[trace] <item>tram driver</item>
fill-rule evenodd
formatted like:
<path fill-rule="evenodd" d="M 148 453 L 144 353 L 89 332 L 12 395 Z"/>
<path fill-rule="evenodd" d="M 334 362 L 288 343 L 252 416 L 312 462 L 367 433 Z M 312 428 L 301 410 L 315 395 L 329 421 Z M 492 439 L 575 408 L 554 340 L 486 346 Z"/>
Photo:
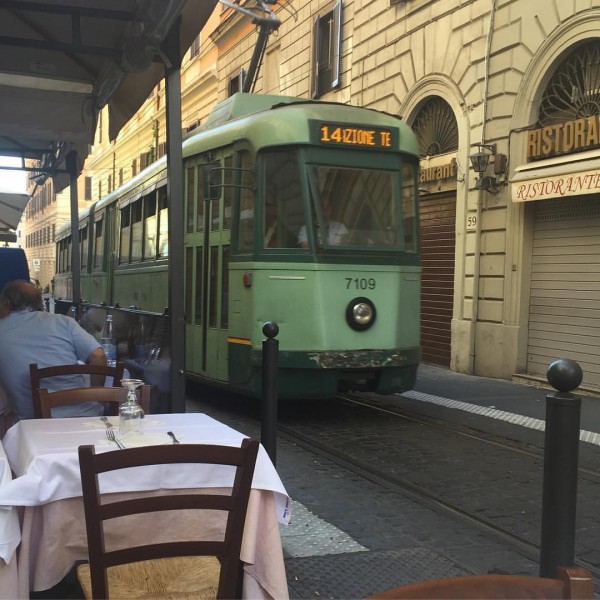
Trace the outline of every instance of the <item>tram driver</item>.
<path fill-rule="evenodd" d="M 331 201 L 327 198 L 323 198 L 321 202 L 321 207 L 326 233 L 327 245 L 342 245 L 346 242 L 349 232 L 346 226 L 341 222 L 331 219 L 332 210 Z M 308 248 L 308 242 L 306 225 L 302 225 L 298 235 L 298 242 L 301 248 Z M 323 245 L 323 239 L 320 231 L 317 231 L 317 237 L 319 245 Z"/>

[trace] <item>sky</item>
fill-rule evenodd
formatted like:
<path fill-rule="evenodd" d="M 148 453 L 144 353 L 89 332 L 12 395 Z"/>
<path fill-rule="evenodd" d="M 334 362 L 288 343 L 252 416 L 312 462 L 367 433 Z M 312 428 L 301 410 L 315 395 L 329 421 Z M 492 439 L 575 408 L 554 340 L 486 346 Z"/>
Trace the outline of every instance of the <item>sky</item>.
<path fill-rule="evenodd" d="M 0 191 L 11 192 L 19 192 L 26 193 L 26 173 L 23 171 L 17 171 L 0 169 Z M 21 166 L 21 158 L 0 156 L 0 166 Z"/>

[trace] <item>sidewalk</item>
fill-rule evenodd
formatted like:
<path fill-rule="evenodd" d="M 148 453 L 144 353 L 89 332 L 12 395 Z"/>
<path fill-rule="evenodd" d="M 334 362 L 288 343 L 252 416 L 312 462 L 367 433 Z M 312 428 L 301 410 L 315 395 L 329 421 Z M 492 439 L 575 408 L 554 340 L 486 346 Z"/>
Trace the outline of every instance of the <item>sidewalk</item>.
<path fill-rule="evenodd" d="M 415 391 L 441 398 L 446 398 L 485 407 L 497 409 L 518 415 L 545 420 L 546 404 L 546 397 L 557 392 L 550 387 L 544 388 L 503 380 L 456 373 L 446 368 L 422 363 L 419 367 Z M 600 433 L 600 397 L 595 396 L 581 395 L 581 428 L 587 430 Z M 577 396 L 577 389 L 572 393 Z"/>

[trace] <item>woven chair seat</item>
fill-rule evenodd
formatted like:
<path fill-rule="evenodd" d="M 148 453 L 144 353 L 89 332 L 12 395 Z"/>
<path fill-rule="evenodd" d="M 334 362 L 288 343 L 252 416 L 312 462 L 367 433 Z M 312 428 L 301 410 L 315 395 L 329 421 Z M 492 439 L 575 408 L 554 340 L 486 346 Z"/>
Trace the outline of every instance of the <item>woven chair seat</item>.
<path fill-rule="evenodd" d="M 180 557 L 143 561 L 107 568 L 109 597 L 118 599 L 125 598 L 171 600 L 212 600 L 216 599 L 219 582 L 220 564 L 217 558 L 212 556 L 200 556 L 196 557 Z M 77 566 L 77 575 L 86 599 L 92 597 L 89 563 L 85 563 Z"/>

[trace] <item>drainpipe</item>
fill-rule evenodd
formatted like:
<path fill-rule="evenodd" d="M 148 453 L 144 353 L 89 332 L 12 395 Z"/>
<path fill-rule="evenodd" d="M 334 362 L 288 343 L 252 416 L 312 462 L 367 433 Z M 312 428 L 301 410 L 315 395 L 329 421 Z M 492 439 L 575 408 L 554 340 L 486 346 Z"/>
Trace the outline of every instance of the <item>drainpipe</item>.
<path fill-rule="evenodd" d="M 475 370 L 476 342 L 476 335 L 478 315 L 479 295 L 480 265 L 481 229 L 481 222 L 484 190 L 480 190 L 477 197 L 474 257 L 473 291 L 471 323 L 469 341 L 469 355 L 468 374 L 474 374 Z M 492 37 L 494 28 L 496 4 L 498 0 L 492 0 L 487 39 L 485 56 L 483 106 L 481 140 L 482 143 L 486 143 L 485 132 L 487 117 L 488 96 L 489 86 L 489 69 Z"/>
<path fill-rule="evenodd" d="M 473 290 L 470 333 L 469 340 L 469 356 L 468 373 L 472 375 L 475 373 L 476 330 L 477 326 L 479 298 L 480 260 L 481 232 L 481 224 L 484 190 L 480 190 L 477 196 L 476 219 L 474 254 Z"/>

